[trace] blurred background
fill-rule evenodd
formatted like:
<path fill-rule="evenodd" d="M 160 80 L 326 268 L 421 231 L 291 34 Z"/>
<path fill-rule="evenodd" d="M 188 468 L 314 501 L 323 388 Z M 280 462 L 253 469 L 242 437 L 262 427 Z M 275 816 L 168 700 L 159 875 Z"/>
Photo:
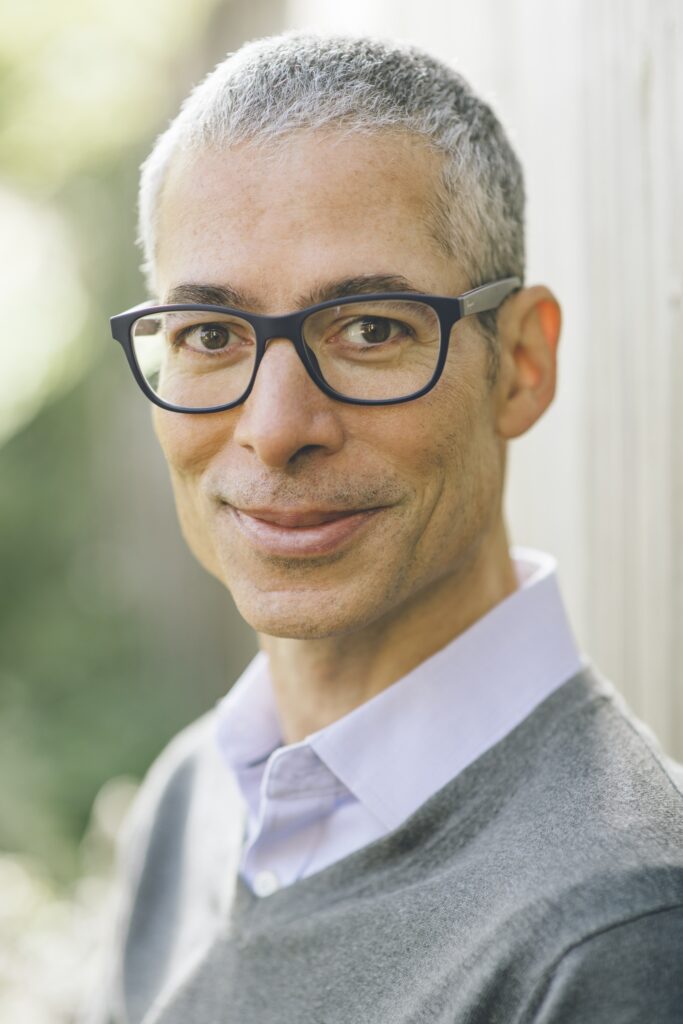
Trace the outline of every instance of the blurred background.
<path fill-rule="evenodd" d="M 294 27 L 385 34 L 420 44 L 456 66 L 495 108 L 525 166 L 528 198 L 528 283 L 548 283 L 564 309 L 558 398 L 542 423 L 510 447 L 508 510 L 513 542 L 550 550 L 558 557 L 561 584 L 580 645 L 657 734 L 667 752 L 683 760 L 683 10 L 679 0 L 569 0 L 548 6 L 540 0 L 424 0 L 418 5 L 400 0 L 145 0 L 24 0 L 0 0 L 0 299 L 3 323 L 0 386 L 0 953 L 0 1019 L 8 1024 L 62 1024 L 73 1019 L 107 891 L 113 835 L 141 776 L 169 737 L 222 696 L 254 653 L 256 643 L 223 589 L 196 566 L 179 537 L 165 468 L 152 436 L 149 411 L 108 331 L 108 317 L 146 298 L 134 241 L 138 167 L 190 88 L 227 53 L 248 39 Z"/>

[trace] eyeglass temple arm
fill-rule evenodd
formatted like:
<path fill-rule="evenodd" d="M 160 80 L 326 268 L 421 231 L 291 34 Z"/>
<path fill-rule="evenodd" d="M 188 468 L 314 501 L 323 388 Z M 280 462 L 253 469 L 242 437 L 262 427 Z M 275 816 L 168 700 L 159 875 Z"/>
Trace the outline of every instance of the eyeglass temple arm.
<path fill-rule="evenodd" d="M 522 285 L 521 279 L 517 277 L 509 277 L 498 281 L 483 285 L 464 293 L 460 296 L 463 316 L 489 311 L 498 308 L 505 298 L 513 291 Z"/>

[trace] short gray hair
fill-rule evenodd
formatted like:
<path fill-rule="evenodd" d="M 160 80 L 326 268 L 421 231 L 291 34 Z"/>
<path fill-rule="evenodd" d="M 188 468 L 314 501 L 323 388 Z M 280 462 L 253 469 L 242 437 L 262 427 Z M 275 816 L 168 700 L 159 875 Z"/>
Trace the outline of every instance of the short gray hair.
<path fill-rule="evenodd" d="M 223 147 L 240 142 L 268 142 L 296 130 L 332 127 L 351 132 L 400 131 L 415 134 L 443 155 L 441 197 L 435 197 L 435 207 L 440 210 L 442 244 L 456 257 L 471 287 L 503 277 L 524 277 L 524 189 L 522 168 L 495 114 L 456 71 L 415 47 L 366 37 L 325 37 L 309 33 L 291 32 L 250 42 L 224 60 L 195 87 L 142 166 L 139 199 L 139 239 L 144 255 L 143 269 L 153 292 L 157 218 L 160 200 L 169 165 L 177 152 L 196 153 L 207 147 Z M 488 335 L 495 331 L 495 314 L 480 314 L 480 321 Z"/>

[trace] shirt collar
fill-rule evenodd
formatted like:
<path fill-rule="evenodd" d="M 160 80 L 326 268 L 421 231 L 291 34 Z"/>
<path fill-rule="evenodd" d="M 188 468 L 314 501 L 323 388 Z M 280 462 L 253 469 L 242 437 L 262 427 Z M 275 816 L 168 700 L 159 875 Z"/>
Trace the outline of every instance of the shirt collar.
<path fill-rule="evenodd" d="M 255 767 L 265 761 L 272 752 L 282 744 L 282 733 L 268 668 L 268 658 L 262 650 L 254 658 L 226 695 L 218 701 L 217 734 L 220 748 L 231 767 L 237 771 Z"/>
<path fill-rule="evenodd" d="M 308 747 L 387 829 L 394 829 L 433 794 L 516 726 L 551 692 L 581 669 L 583 662 L 577 650 L 563 606 L 556 577 L 556 560 L 550 555 L 529 548 L 513 547 L 510 553 L 520 586 L 468 629 L 405 676 L 340 719 L 283 750 Z M 220 748 L 231 767 L 242 777 L 282 745 L 282 737 L 265 654 L 261 651 L 218 706 L 217 735 Z"/>

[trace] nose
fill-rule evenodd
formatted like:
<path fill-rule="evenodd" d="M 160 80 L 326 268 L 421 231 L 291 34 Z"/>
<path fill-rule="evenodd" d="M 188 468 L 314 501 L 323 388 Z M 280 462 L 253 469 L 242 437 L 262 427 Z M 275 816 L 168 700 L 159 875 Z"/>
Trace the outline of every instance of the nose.
<path fill-rule="evenodd" d="M 292 343 L 286 339 L 271 339 L 259 367 L 253 389 L 239 411 L 238 422 L 233 436 L 237 443 L 252 451 L 263 464 L 270 468 L 285 468 L 306 453 L 332 454 L 342 446 L 344 438 L 340 415 L 341 406 L 322 392 L 309 376 Z"/>

